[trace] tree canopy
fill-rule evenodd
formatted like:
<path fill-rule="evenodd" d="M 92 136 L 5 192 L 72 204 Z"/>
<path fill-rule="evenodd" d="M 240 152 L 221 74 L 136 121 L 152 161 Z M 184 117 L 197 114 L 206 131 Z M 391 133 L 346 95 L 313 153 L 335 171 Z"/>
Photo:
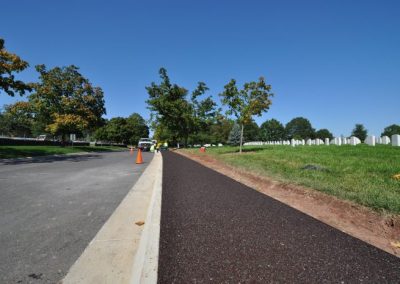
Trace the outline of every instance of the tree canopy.
<path fill-rule="evenodd" d="M 298 117 L 291 120 L 291 121 L 287 123 L 285 128 L 286 134 L 288 139 L 303 139 L 314 138 L 315 136 L 315 130 L 312 126 L 309 120 L 303 117 Z"/>
<path fill-rule="evenodd" d="M 150 97 L 146 102 L 151 112 L 152 124 L 156 134 L 159 136 L 163 133 L 163 136 L 167 135 L 171 141 L 169 142 L 178 143 L 182 140 L 187 145 L 190 135 L 196 135 L 201 131 L 209 127 L 211 123 L 215 118 L 217 113 L 216 108 L 216 103 L 209 97 L 199 101 L 200 96 L 204 95 L 208 88 L 205 83 L 199 82 L 197 88 L 193 91 L 189 101 L 187 98 L 188 90 L 176 84 L 172 84 L 165 68 L 160 68 L 159 73 L 161 80 L 161 84 L 152 83 L 146 89 Z"/>
<path fill-rule="evenodd" d="M 263 77 L 260 77 L 257 82 L 253 81 L 243 85 L 243 89 L 239 90 L 236 84 L 236 80 L 232 79 L 229 83 L 224 86 L 224 91 L 219 95 L 222 99 L 222 103 L 228 107 L 227 114 L 230 115 L 234 115 L 241 126 L 241 135 L 240 152 L 242 152 L 243 132 L 244 124 L 250 123 L 254 115 L 261 116 L 263 112 L 267 111 L 272 103 L 271 98 L 274 95 L 271 91 L 271 85 L 268 85 Z"/>
<path fill-rule="evenodd" d="M 112 118 L 102 127 L 98 129 L 95 134 L 95 138 L 99 140 L 107 142 L 120 143 L 126 144 L 137 145 L 140 138 L 144 138 L 148 137 L 149 133 L 149 129 L 144 119 L 137 113 L 133 113 L 133 114 L 126 118 L 120 117 L 116 117 Z"/>
<path fill-rule="evenodd" d="M 315 134 L 315 138 L 318 138 L 323 140 L 327 138 L 331 139 L 329 140 L 333 139 L 333 134 L 327 129 L 322 129 L 318 130 Z"/>
<path fill-rule="evenodd" d="M 261 124 L 260 129 L 260 136 L 261 140 L 266 141 L 277 141 L 284 140 L 285 138 L 285 128 L 282 123 L 275 119 L 270 119 Z"/>
<path fill-rule="evenodd" d="M 396 134 L 400 135 L 400 125 L 394 124 L 393 124 L 384 128 L 384 130 L 381 135 L 382 136 L 386 136 L 391 137 L 392 135 L 396 135 Z"/>
<path fill-rule="evenodd" d="M 29 101 L 32 105 L 36 114 L 36 119 L 45 125 L 45 129 L 53 135 L 60 135 L 64 140 L 67 134 L 72 133 L 81 133 L 86 130 L 93 130 L 101 124 L 102 120 L 102 115 L 106 113 L 104 105 L 104 95 L 101 87 L 93 87 L 87 78 L 84 77 L 78 72 L 79 68 L 73 65 L 65 67 L 56 67 L 47 71 L 45 65 L 37 65 L 36 70 L 40 73 L 39 82 L 33 84 L 34 91 L 29 97 Z"/>
<path fill-rule="evenodd" d="M 5 43 L 4 39 L 0 38 L 0 94 L 2 90 L 3 91 L 10 96 L 14 96 L 15 94 L 24 95 L 26 91 L 30 91 L 31 89 L 30 85 L 23 82 L 15 78 L 15 73 L 19 73 L 25 69 L 29 66 L 28 62 L 24 61 L 17 55 L 10 52 L 5 49 Z"/>
<path fill-rule="evenodd" d="M 367 131 L 364 126 L 363 124 L 356 124 L 355 127 L 352 132 L 352 136 L 354 136 L 358 138 L 362 141 L 364 141 L 366 139 L 367 135 Z"/>

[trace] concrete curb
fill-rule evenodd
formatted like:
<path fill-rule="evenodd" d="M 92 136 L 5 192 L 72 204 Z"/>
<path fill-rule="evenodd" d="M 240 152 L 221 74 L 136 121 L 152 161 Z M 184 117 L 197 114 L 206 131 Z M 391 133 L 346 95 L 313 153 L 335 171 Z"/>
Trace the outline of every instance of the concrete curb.
<path fill-rule="evenodd" d="M 160 153 L 156 153 L 154 157 L 142 175 L 124 199 L 78 259 L 72 266 L 61 283 L 157 283 L 159 234 L 160 227 L 162 170 L 162 157 Z M 144 225 L 137 225 L 136 222 L 144 222 Z"/>

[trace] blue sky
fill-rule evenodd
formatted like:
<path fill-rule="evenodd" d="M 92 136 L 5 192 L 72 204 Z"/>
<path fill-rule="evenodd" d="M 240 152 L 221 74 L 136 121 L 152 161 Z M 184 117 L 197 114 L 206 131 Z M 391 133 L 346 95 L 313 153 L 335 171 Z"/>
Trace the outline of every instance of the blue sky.
<path fill-rule="evenodd" d="M 198 81 L 204 81 L 210 88 L 209 94 L 219 100 L 218 95 L 230 78 L 235 78 L 240 84 L 265 76 L 275 95 L 271 109 L 261 117 L 255 118 L 258 124 L 273 117 L 284 123 L 299 115 L 309 118 L 315 128 L 328 128 L 336 135 L 349 135 L 355 123 L 363 123 L 371 134 L 379 135 L 384 127 L 393 123 L 400 124 L 400 1 L 337 0 L 247 1 L 100 1 L 6 0 L 1 2 L 0 34 L 6 41 L 6 48 L 30 62 L 31 67 L 18 77 L 31 82 L 37 78 L 34 65 L 43 63 L 50 67 L 74 64 L 81 68 L 81 73 L 104 90 L 108 117 L 127 116 L 136 111 L 147 119 L 149 115 L 145 102 L 147 95 L 145 87 L 153 81 L 158 81 L 158 69 L 165 66 L 172 80 L 192 91 Z M 0 105 L 17 101 L 21 97 L 9 98 L 2 94 L 0 98 Z"/>

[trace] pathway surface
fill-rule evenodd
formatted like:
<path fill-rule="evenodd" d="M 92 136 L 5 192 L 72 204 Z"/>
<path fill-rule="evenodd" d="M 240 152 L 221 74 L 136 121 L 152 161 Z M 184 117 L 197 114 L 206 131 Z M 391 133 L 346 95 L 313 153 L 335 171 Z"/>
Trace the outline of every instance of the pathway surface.
<path fill-rule="evenodd" d="M 163 153 L 164 163 L 158 282 L 163 283 L 330 283 L 400 283 L 400 259 L 346 234 L 216 172 L 179 155 L 169 152 Z"/>
<path fill-rule="evenodd" d="M 154 154 L 144 153 L 145 165 L 135 165 L 135 156 L 130 156 L 128 151 L 122 152 L 96 153 L 82 155 L 41 157 L 29 160 L 0 160 L 0 283 L 54 283 L 63 278 L 65 274 L 132 187 L 151 159 Z"/>

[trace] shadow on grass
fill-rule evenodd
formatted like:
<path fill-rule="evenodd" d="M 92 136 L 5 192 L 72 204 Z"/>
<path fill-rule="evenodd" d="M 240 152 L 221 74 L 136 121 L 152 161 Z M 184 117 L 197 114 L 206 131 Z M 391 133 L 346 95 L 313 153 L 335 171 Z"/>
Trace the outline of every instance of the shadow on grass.
<path fill-rule="evenodd" d="M 70 155 L 50 156 L 38 156 L 30 158 L 6 159 L 0 159 L 0 165 L 17 165 L 26 164 L 45 163 L 49 163 L 62 161 L 77 162 L 86 161 L 94 159 L 101 159 L 101 155 L 91 154 L 81 154 L 77 155 L 71 154 Z"/>

